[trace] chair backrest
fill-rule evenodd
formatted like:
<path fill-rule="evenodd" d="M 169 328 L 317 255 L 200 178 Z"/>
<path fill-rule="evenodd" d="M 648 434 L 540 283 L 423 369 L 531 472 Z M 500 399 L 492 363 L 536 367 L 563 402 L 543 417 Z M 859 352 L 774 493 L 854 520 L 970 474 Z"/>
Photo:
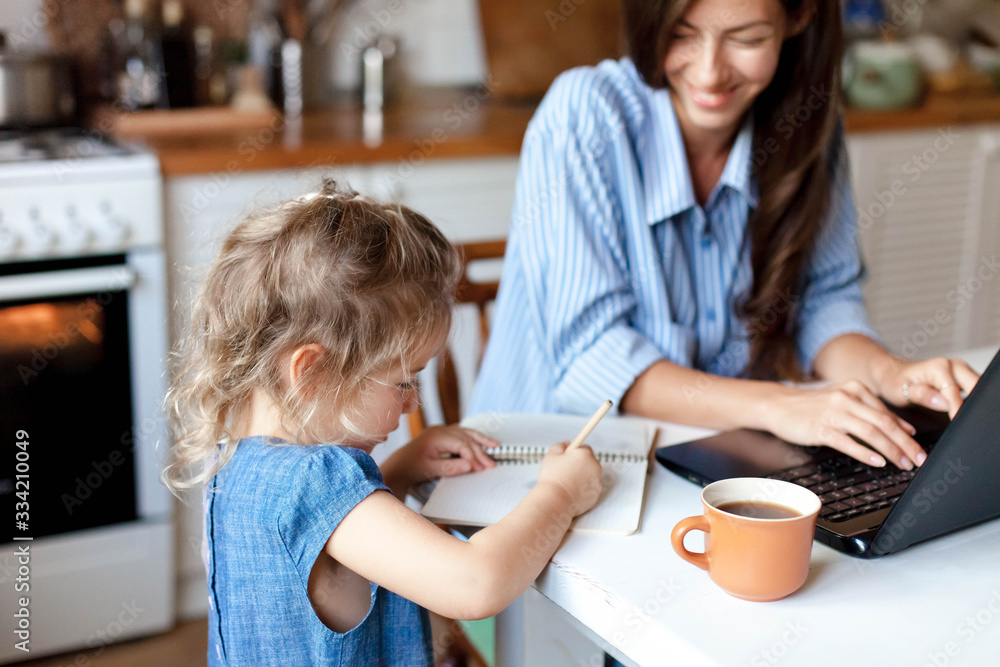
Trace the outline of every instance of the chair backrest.
<path fill-rule="evenodd" d="M 469 277 L 468 271 L 470 264 L 480 260 L 502 259 L 506 248 L 505 239 L 457 245 L 463 259 L 463 270 L 456 292 L 456 304 L 473 304 L 478 309 L 479 331 L 479 356 L 476 362 L 477 369 L 482 359 L 489 333 L 488 307 L 496 298 L 500 280 L 474 281 Z M 460 391 L 454 358 L 447 345 L 437 359 L 436 369 L 437 395 L 445 424 L 456 424 L 461 418 Z M 415 436 L 427 427 L 426 416 L 422 406 L 408 417 L 411 437 Z"/>

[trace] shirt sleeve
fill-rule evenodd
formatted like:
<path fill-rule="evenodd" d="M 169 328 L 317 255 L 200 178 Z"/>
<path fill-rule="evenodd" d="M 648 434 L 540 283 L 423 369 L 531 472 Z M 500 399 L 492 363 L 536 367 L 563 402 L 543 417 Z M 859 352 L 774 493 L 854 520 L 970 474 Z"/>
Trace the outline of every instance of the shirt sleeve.
<path fill-rule="evenodd" d="M 307 584 L 313 565 L 324 546 L 343 518 L 359 503 L 376 490 L 388 490 L 373 459 L 364 452 L 355 448 L 327 445 L 316 445 L 310 455 L 295 463 L 299 468 L 292 478 L 294 487 L 287 490 L 288 503 L 283 506 L 278 518 L 278 531 L 303 583 Z"/>
<path fill-rule="evenodd" d="M 622 127 L 594 109 L 584 109 L 578 121 L 531 128 L 525 141 L 514 212 L 514 234 L 523 237 L 516 245 L 525 274 L 527 297 L 554 377 L 550 378 L 556 403 L 561 411 L 585 414 L 610 396 L 617 404 L 638 375 L 665 354 L 629 324 L 629 315 L 636 307 L 636 297 L 631 286 L 618 192 L 614 186 L 615 172 L 628 157 L 620 153 Z"/>
<path fill-rule="evenodd" d="M 857 333 L 877 340 L 878 336 L 870 325 L 864 307 L 861 286 L 865 271 L 859 247 L 856 209 L 849 177 L 849 162 L 841 126 L 834 136 L 833 186 L 831 196 L 829 221 L 824 226 L 808 265 L 799 323 L 798 348 L 803 369 L 810 373 L 816 356 L 829 341 L 844 334 Z"/>

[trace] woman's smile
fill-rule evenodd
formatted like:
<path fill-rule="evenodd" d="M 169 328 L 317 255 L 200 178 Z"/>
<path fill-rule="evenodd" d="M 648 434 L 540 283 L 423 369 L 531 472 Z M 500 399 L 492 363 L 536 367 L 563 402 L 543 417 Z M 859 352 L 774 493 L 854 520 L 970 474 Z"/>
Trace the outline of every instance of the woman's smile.
<path fill-rule="evenodd" d="M 676 25 L 671 35 L 672 41 L 664 62 L 664 72 L 668 81 L 682 133 L 688 142 L 714 137 L 727 140 L 733 136 L 744 114 L 761 92 L 771 83 L 777 67 L 783 43 L 789 32 L 784 9 L 777 0 L 747 0 L 735 8 L 728 0 L 698 0 Z"/>
<path fill-rule="evenodd" d="M 713 92 L 701 90 L 689 85 L 688 88 L 690 96 L 693 102 L 699 106 L 707 110 L 715 110 L 726 106 L 733 98 L 736 86 L 722 91 Z"/>

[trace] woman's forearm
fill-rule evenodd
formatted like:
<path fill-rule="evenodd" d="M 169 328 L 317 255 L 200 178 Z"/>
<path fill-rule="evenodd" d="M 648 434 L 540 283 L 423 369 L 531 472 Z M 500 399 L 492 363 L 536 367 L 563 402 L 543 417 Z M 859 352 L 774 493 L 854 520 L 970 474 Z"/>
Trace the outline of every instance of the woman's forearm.
<path fill-rule="evenodd" d="M 853 380 L 860 380 L 875 394 L 883 393 L 887 390 L 885 386 L 886 378 L 892 375 L 904 362 L 891 354 L 880 345 L 868 337 L 860 334 L 845 334 L 832 339 L 820 350 L 814 361 L 814 371 L 818 378 L 834 382 Z"/>
<path fill-rule="evenodd" d="M 782 389 L 781 385 L 774 383 L 721 377 L 678 365 L 661 359 L 649 367 L 638 377 L 622 399 L 623 412 L 681 424 L 724 430 L 739 428 L 768 429 L 767 406 L 769 398 Z"/>

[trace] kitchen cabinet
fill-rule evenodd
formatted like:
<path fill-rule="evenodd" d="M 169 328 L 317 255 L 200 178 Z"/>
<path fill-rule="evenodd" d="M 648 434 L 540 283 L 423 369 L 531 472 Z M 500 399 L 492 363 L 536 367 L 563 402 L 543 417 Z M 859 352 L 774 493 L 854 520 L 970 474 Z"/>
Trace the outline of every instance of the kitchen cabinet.
<path fill-rule="evenodd" d="M 848 136 L 848 147 L 852 169 L 852 180 L 859 217 L 860 240 L 869 275 L 864 290 L 869 316 L 886 345 L 896 353 L 914 359 L 943 354 L 948 351 L 995 344 L 1000 338 L 1000 268 L 997 263 L 1000 237 L 1000 125 L 961 125 L 897 132 L 885 131 Z"/>
<path fill-rule="evenodd" d="M 170 281 L 171 301 L 176 306 L 171 326 L 172 339 L 176 340 L 186 319 L 187 307 L 197 283 L 197 271 L 209 264 L 226 232 L 255 207 L 269 205 L 316 189 L 324 176 L 342 180 L 359 192 L 381 200 L 398 201 L 424 214 L 437 224 L 452 241 L 457 243 L 506 237 L 511 214 L 518 158 L 511 157 L 437 160 L 419 164 L 406 160 L 395 163 L 271 171 L 251 171 L 235 174 L 225 172 L 168 178 L 165 187 L 168 260 L 173 268 Z"/>

